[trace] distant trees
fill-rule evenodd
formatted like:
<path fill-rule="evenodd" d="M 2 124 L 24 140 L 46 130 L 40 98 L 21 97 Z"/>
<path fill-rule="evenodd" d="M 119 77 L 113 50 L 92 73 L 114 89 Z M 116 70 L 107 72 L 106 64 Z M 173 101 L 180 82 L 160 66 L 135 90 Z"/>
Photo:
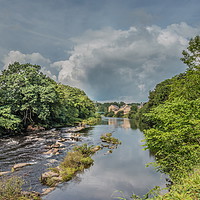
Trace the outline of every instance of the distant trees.
<path fill-rule="evenodd" d="M 75 119 L 79 118 L 84 119 L 92 115 L 95 111 L 95 107 L 92 101 L 88 98 L 84 92 L 79 89 L 64 85 L 58 84 L 53 80 L 40 72 L 40 65 L 22 64 L 16 62 L 8 66 L 8 69 L 4 70 L 0 76 L 0 130 L 5 131 L 19 131 L 25 129 L 30 124 L 40 124 L 47 127 L 62 123 L 69 123 L 74 122 Z"/>

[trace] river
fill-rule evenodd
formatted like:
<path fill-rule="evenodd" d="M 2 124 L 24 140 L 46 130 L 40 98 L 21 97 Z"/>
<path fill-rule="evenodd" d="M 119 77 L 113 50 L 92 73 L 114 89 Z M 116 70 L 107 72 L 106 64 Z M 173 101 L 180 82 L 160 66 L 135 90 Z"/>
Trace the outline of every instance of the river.
<path fill-rule="evenodd" d="M 27 162 L 33 164 L 11 173 L 7 176 L 21 176 L 25 181 L 24 190 L 27 190 L 41 192 L 48 187 L 41 185 L 39 178 L 50 167 L 58 166 L 66 154 L 66 152 L 72 149 L 74 145 L 79 145 L 85 143 L 92 145 L 101 145 L 100 136 L 105 133 L 112 132 L 113 136 L 121 141 L 122 143 L 117 149 L 113 149 L 112 153 L 107 154 L 108 149 L 106 148 L 99 151 L 92 157 L 94 160 L 94 165 L 87 169 L 69 182 L 58 185 L 54 191 L 43 197 L 43 200 L 110 200 L 123 195 L 128 198 L 134 193 L 141 196 L 143 195 L 155 186 L 165 187 L 165 176 L 155 171 L 154 167 L 144 167 L 148 163 L 154 161 L 154 158 L 148 150 L 144 151 L 141 141 L 144 137 L 143 133 L 138 129 L 134 125 L 129 119 L 117 118 L 103 118 L 102 123 L 81 132 L 78 140 L 73 140 L 70 136 L 68 128 L 63 128 L 58 130 L 54 129 L 38 133 L 34 133 L 15 137 L 3 138 L 0 139 L 0 171 L 10 171 L 14 164 Z M 65 146 L 59 149 L 59 154 L 55 155 L 51 154 L 45 154 L 49 145 L 53 144 L 61 139 L 65 139 L 64 145 Z"/>
<path fill-rule="evenodd" d="M 54 191 L 43 198 L 45 200 L 110 200 L 115 198 L 113 197 L 125 197 L 128 199 L 133 193 L 142 196 L 155 186 L 165 187 L 166 182 L 165 179 L 166 177 L 158 172 L 157 173 L 153 167 L 144 167 L 148 163 L 154 161 L 154 158 L 148 150 L 144 151 L 143 143 L 141 140 L 145 138 L 142 132 L 134 127 L 134 124 L 131 124 L 129 119 L 109 118 L 104 118 L 101 125 L 97 125 L 88 132 L 88 137 L 92 138 L 94 144 L 100 144 L 99 138 L 103 133 L 112 132 L 114 137 L 118 138 L 123 143 L 117 147 L 119 148 L 113 150 L 113 153 L 107 154 L 107 149 L 103 149 L 93 156 L 94 161 L 94 165 L 88 169 L 83 173 L 78 175 L 75 179 L 67 183 L 61 185 Z"/>

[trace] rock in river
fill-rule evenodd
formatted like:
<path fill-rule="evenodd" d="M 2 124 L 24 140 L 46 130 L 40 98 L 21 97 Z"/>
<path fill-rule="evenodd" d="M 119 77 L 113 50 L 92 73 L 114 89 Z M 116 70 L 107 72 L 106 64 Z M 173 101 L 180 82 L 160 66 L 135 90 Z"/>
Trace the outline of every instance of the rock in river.
<path fill-rule="evenodd" d="M 19 164 L 15 164 L 12 169 L 12 171 L 14 171 L 26 166 L 32 165 L 34 163 L 17 163 Z"/>

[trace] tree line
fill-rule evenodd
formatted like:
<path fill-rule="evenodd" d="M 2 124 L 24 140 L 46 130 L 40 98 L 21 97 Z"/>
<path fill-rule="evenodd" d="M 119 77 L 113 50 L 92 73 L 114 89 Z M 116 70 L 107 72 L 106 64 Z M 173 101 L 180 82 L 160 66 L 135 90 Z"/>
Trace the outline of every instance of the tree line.
<path fill-rule="evenodd" d="M 141 123 L 146 123 L 149 127 L 144 130 L 145 136 L 146 146 L 155 156 L 156 160 L 155 164 L 159 170 L 169 175 L 174 184 L 172 192 L 159 199 L 199 199 L 199 181 L 200 161 L 200 36 L 196 36 L 190 40 L 188 47 L 182 53 L 183 57 L 181 59 L 187 66 L 187 70 L 184 72 L 162 82 L 156 85 L 155 89 L 149 93 L 149 101 L 140 109 L 138 111 L 134 117 Z M 180 186 L 184 183 L 184 187 Z"/>
<path fill-rule="evenodd" d="M 93 116 L 96 110 L 93 101 L 89 99 L 85 92 L 77 88 L 72 87 L 55 82 L 55 81 L 41 72 L 40 71 L 41 67 L 39 65 L 23 64 L 16 62 L 14 64 L 10 64 L 7 69 L 3 70 L 0 76 L 0 134 L 16 133 L 27 129 L 28 125 L 39 125 L 47 128 L 55 126 L 68 125 Z"/>

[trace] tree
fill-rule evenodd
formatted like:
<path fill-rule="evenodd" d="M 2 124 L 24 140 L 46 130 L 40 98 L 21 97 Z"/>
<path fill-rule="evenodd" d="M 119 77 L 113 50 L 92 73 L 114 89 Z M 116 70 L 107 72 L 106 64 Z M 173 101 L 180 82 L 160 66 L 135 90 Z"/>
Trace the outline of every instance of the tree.
<path fill-rule="evenodd" d="M 182 54 L 183 54 L 184 57 L 180 59 L 190 68 L 188 69 L 199 69 L 200 67 L 200 36 L 197 36 L 193 38 L 189 41 L 189 47 L 188 45 L 187 50 L 183 50 Z"/>
<path fill-rule="evenodd" d="M 68 86 L 58 84 L 53 80 L 40 72 L 40 65 L 22 64 L 16 62 L 8 66 L 8 69 L 4 70 L 0 76 L 0 129 L 12 131 L 25 129 L 30 124 L 35 124 L 50 127 L 59 124 L 67 124 L 75 122 L 76 119 L 85 119 L 91 116 L 95 113 L 95 107 L 93 103 L 82 90 Z"/>
<path fill-rule="evenodd" d="M 49 122 L 51 113 L 51 108 L 56 101 L 57 101 L 58 97 L 57 93 L 55 89 L 56 83 L 51 79 L 47 77 L 39 71 L 41 67 L 37 65 L 25 64 L 20 64 L 16 62 L 8 66 L 8 69 L 4 70 L 0 76 L 0 92 L 1 96 L 0 101 L 0 106 L 9 106 L 11 114 L 16 116 L 20 118 L 25 128 L 29 124 L 34 122 L 38 123 Z"/>

